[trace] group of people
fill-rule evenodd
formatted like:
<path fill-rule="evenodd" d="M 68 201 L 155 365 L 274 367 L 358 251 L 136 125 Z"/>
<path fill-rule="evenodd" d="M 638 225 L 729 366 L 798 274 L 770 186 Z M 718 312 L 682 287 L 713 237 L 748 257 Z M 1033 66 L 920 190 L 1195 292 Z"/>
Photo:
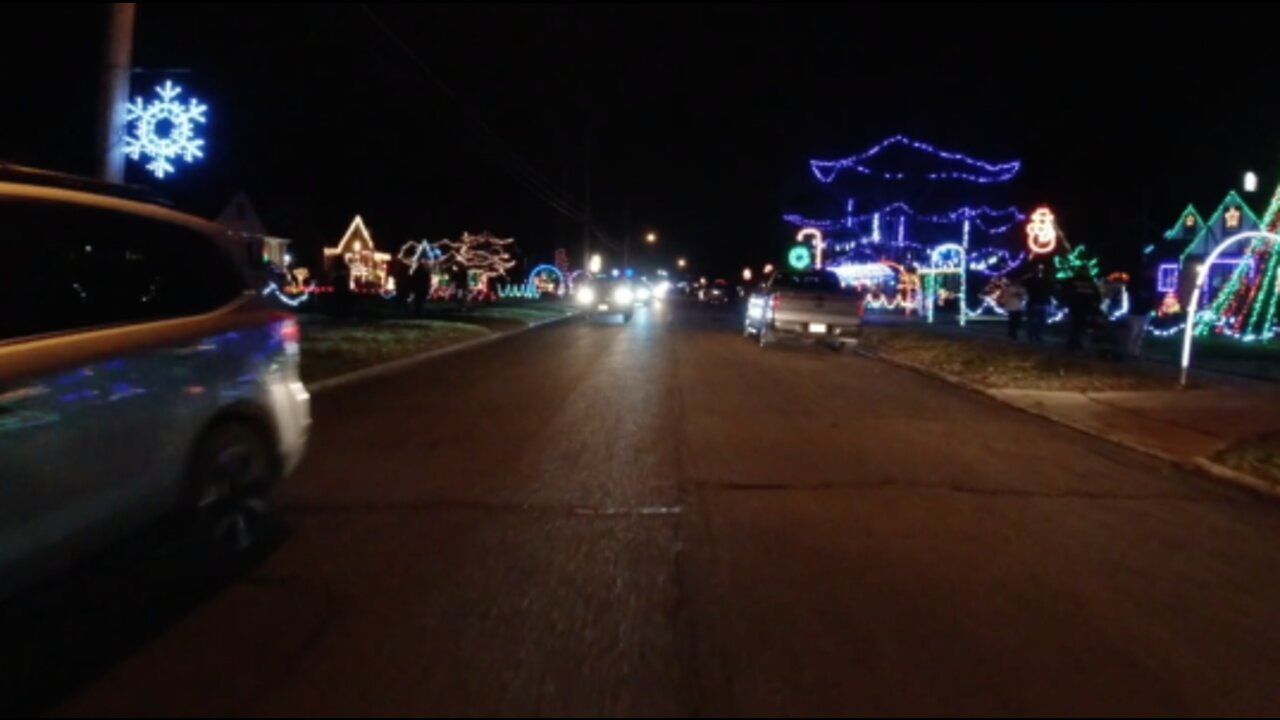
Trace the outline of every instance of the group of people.
<path fill-rule="evenodd" d="M 1043 334 L 1055 292 L 1066 310 L 1067 331 L 1066 346 L 1069 351 L 1081 351 L 1088 336 L 1100 355 L 1112 359 L 1139 356 L 1149 320 L 1154 308 L 1153 284 L 1147 277 L 1140 277 L 1126 289 L 1122 286 L 1109 297 L 1104 297 L 1103 290 L 1087 270 L 1081 269 L 1055 287 L 1055 280 L 1047 275 L 1043 265 L 1036 265 L 1031 273 L 1021 278 L 1009 278 L 1000 292 L 999 302 L 1007 317 L 1007 332 L 1010 340 L 1017 341 L 1026 322 L 1025 338 L 1034 343 L 1043 342 Z M 1113 320 L 1113 313 L 1122 293 L 1128 291 L 1128 305 L 1125 313 Z"/>

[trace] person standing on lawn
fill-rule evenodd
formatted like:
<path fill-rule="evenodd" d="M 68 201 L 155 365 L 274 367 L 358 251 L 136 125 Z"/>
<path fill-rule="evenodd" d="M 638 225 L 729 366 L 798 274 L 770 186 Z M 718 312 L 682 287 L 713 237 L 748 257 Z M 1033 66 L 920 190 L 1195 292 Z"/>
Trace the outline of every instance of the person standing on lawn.
<path fill-rule="evenodd" d="M 1001 294 L 1001 304 L 1006 313 L 1008 322 L 1008 336 L 1011 341 L 1017 341 L 1026 306 L 1027 294 L 1026 288 L 1018 280 L 1014 279 L 1008 282 Z"/>
<path fill-rule="evenodd" d="M 1066 288 L 1068 311 L 1068 328 L 1067 349 L 1073 351 L 1082 349 L 1086 331 L 1095 326 L 1100 310 L 1101 295 L 1096 282 L 1087 270 L 1081 269 L 1076 272 Z"/>
<path fill-rule="evenodd" d="M 1150 317 L 1155 309 L 1155 279 L 1152 273 L 1148 270 L 1143 272 L 1129 288 L 1129 302 L 1125 348 L 1126 356 L 1133 358 L 1140 358 L 1143 341 Z"/>
<path fill-rule="evenodd" d="M 1046 324 L 1052 293 L 1052 289 L 1050 281 L 1045 275 L 1043 264 L 1037 263 L 1032 272 L 1024 280 L 1024 285 L 1026 292 L 1026 303 L 1027 337 L 1030 342 L 1038 343 L 1043 341 L 1043 331 Z"/>

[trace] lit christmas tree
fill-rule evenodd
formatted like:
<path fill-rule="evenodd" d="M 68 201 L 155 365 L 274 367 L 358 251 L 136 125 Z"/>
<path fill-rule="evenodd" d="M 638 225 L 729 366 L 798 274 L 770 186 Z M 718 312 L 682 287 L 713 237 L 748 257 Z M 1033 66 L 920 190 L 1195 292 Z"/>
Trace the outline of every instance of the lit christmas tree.
<path fill-rule="evenodd" d="M 1211 330 L 1247 341 L 1270 340 L 1274 335 L 1274 324 L 1277 301 L 1280 300 L 1277 270 L 1280 259 L 1273 242 L 1260 236 L 1253 241 L 1228 282 L 1209 308 L 1209 320 L 1196 327 L 1197 334 L 1205 334 Z M 1260 224 L 1262 231 L 1275 234 L 1280 229 L 1280 187 L 1278 187 Z"/>

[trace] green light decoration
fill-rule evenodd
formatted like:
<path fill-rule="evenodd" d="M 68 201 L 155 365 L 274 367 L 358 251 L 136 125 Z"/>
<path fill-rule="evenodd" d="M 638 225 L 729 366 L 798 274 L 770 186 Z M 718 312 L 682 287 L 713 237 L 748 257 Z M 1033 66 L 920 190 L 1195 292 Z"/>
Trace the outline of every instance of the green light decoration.
<path fill-rule="evenodd" d="M 1188 231 L 1193 230 L 1198 233 L 1204 225 L 1203 219 L 1193 205 L 1189 204 L 1180 215 L 1176 224 L 1169 230 L 1165 234 L 1165 238 L 1171 240 L 1184 236 Z M 1188 225 L 1187 220 L 1189 216 L 1193 219 L 1192 223 Z"/>
<path fill-rule="evenodd" d="M 813 256 L 808 246 L 801 244 L 797 244 L 791 248 L 788 254 L 788 263 L 791 268 L 799 271 L 803 271 L 811 269 L 813 262 Z"/>
<path fill-rule="evenodd" d="M 1280 268 L 1280 255 L 1270 241 L 1260 237 L 1251 242 L 1241 263 L 1237 265 L 1229 281 L 1210 306 L 1197 320 L 1195 335 L 1202 336 L 1215 331 L 1246 342 L 1267 341 L 1273 338 L 1276 306 L 1280 298 L 1280 290 L 1277 286 L 1277 272 Z M 1280 187 L 1278 187 L 1258 228 L 1274 234 L 1280 226 Z M 1234 193 L 1229 193 L 1224 205 L 1233 199 Z M 1238 204 L 1247 211 L 1247 205 Z"/>
<path fill-rule="evenodd" d="M 1180 255 L 1184 260 L 1188 254 L 1197 249 L 1201 252 L 1208 252 L 1212 247 L 1205 247 L 1210 236 L 1219 226 L 1224 214 L 1233 208 L 1237 209 L 1237 225 L 1233 227 L 1223 227 L 1224 235 L 1219 237 L 1219 240 L 1245 230 L 1265 227 L 1248 205 L 1235 191 L 1231 189 L 1207 222 L 1200 220 L 1193 238 Z M 1194 212 L 1194 208 L 1188 206 L 1189 211 Z"/>
<path fill-rule="evenodd" d="M 1086 269 L 1091 277 L 1096 280 L 1100 274 L 1097 258 L 1085 257 L 1085 245 L 1078 245 L 1066 255 L 1058 255 L 1053 258 L 1055 269 L 1055 277 L 1059 280 L 1066 280 L 1074 277 L 1080 269 Z"/>

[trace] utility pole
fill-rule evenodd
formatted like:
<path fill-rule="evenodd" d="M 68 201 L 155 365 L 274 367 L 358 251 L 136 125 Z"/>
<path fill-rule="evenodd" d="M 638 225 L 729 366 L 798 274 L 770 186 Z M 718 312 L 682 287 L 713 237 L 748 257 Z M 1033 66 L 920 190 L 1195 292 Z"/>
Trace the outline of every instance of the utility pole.
<path fill-rule="evenodd" d="M 583 233 L 583 268 L 587 267 L 590 261 L 590 235 L 592 226 L 591 207 L 590 153 L 591 149 L 591 127 L 589 121 L 585 128 L 584 159 L 584 210 Z"/>
<path fill-rule="evenodd" d="M 628 198 L 624 206 L 624 221 L 623 238 L 624 248 L 623 266 L 624 270 L 630 266 L 629 259 L 629 249 L 631 229 L 630 222 L 630 199 Z"/>
<path fill-rule="evenodd" d="M 109 182 L 120 183 L 124 181 L 125 157 L 120 147 L 125 131 L 125 108 L 128 102 L 136 3 L 112 3 L 110 7 L 106 40 L 100 82 L 100 113 L 96 146 L 99 178 Z"/>

